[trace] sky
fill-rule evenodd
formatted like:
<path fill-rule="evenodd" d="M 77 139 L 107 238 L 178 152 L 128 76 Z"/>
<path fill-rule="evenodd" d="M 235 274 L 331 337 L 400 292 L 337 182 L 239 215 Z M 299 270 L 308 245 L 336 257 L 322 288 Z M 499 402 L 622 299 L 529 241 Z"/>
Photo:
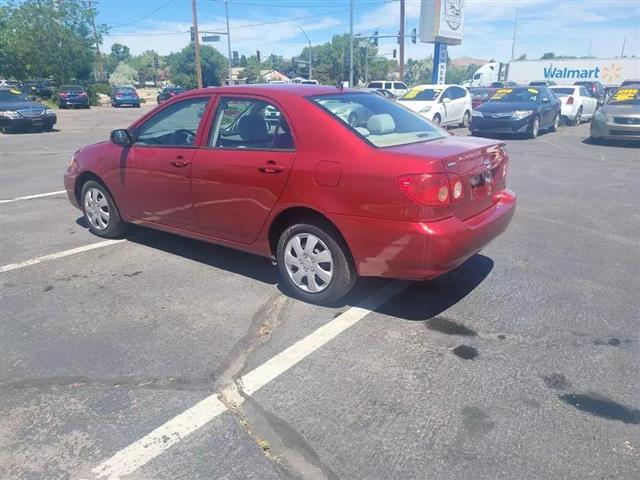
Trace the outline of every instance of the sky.
<path fill-rule="evenodd" d="M 516 57 L 526 52 L 528 59 L 536 59 L 546 52 L 577 56 L 591 55 L 601 58 L 619 57 L 625 40 L 625 55 L 640 55 L 640 0 L 466 0 L 464 38 L 461 45 L 449 48 L 449 57 L 456 58 L 463 56 L 489 60 L 506 61 L 510 60 L 515 15 L 518 8 L 518 24 L 515 47 Z M 349 0 L 228 0 L 232 49 L 248 56 L 259 50 L 263 59 L 272 53 L 289 58 L 298 55 L 307 44 L 303 30 L 313 44 L 325 43 L 334 35 L 349 32 Z M 126 44 L 135 55 L 151 48 L 163 54 L 178 50 L 189 43 L 189 30 L 192 18 L 191 0 L 98 0 L 98 22 L 110 26 L 110 32 L 104 39 L 103 49 L 108 52 L 113 43 Z M 380 35 L 396 35 L 399 28 L 399 0 L 354 0 L 354 34 L 372 35 L 377 28 Z M 197 0 L 199 27 L 200 31 L 222 31 L 226 30 L 224 0 Z M 406 0 L 406 32 L 420 25 L 420 0 Z M 412 44 L 409 38 L 406 42 L 406 58 L 427 58 L 433 51 L 433 44 L 422 43 Z M 397 45 L 395 38 L 380 40 L 379 53 L 390 58 Z M 210 44 L 227 56 L 226 37 L 221 37 L 221 42 Z"/>

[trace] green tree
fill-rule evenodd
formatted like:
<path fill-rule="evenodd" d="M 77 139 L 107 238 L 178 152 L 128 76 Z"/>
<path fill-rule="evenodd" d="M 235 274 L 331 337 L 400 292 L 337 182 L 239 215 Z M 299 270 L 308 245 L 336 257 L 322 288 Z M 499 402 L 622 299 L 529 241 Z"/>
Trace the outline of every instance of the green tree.
<path fill-rule="evenodd" d="M 195 55 L 193 44 L 186 46 L 178 52 L 171 53 L 165 58 L 170 71 L 170 77 L 175 84 L 189 88 L 193 88 L 197 87 L 195 73 Z M 200 46 L 201 58 L 203 86 L 218 86 L 226 79 L 228 70 L 228 61 L 222 54 L 212 47 L 207 45 Z"/>
<path fill-rule="evenodd" d="M 416 60 L 412 59 L 408 59 L 405 66 L 405 81 L 408 85 L 427 84 L 431 84 L 432 78 L 433 62 L 431 58 L 421 59 Z"/>
<path fill-rule="evenodd" d="M 135 68 L 121 61 L 116 68 L 109 78 L 109 82 L 112 86 L 125 85 L 135 85 L 138 81 L 138 73 Z"/>
<path fill-rule="evenodd" d="M 52 77 L 60 83 L 75 79 L 87 79 L 91 75 L 95 58 L 95 40 L 91 26 L 91 20 L 95 12 L 79 0 L 25 0 L 20 2 L 11 1 L 0 7 L 0 74 L 21 79 L 42 78 Z M 98 25 L 99 41 L 100 35 L 106 31 L 106 27 Z"/>

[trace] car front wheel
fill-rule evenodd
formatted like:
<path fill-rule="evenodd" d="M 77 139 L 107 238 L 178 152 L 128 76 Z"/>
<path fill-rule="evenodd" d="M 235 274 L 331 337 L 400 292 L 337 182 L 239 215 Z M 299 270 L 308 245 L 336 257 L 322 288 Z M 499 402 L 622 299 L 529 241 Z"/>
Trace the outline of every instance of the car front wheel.
<path fill-rule="evenodd" d="M 349 256 L 348 249 L 338 234 L 330 228 L 311 224 L 300 223 L 291 226 L 284 230 L 280 237 L 277 248 L 277 263 L 283 282 L 283 286 L 293 295 L 305 301 L 318 304 L 327 304 L 337 300 L 347 294 L 352 288 L 357 276 Z"/>
<path fill-rule="evenodd" d="M 529 132 L 529 137 L 533 139 L 537 138 L 539 131 L 540 124 L 539 117 L 535 117 L 531 125 Z"/>
<path fill-rule="evenodd" d="M 83 210 L 85 219 L 89 226 L 90 231 L 98 236 L 106 238 L 113 238 L 122 235 L 126 229 L 126 224 L 121 218 L 113 200 L 109 192 L 101 183 L 91 180 L 86 182 L 83 186 L 81 194 L 81 203 Z"/>
<path fill-rule="evenodd" d="M 462 122 L 458 125 L 463 128 L 467 128 L 469 126 L 470 118 L 470 112 L 468 111 L 467 110 L 464 114 Z"/>

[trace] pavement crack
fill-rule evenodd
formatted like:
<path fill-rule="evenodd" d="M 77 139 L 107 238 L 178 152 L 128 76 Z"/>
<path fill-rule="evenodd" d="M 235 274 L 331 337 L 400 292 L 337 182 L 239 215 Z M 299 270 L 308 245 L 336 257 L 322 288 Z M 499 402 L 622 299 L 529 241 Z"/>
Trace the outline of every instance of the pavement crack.
<path fill-rule="evenodd" d="M 92 378 L 85 376 L 56 376 L 50 377 L 19 380 L 0 384 L 0 390 L 16 390 L 62 388 L 120 388 L 124 390 L 160 390 L 183 391 L 211 391 L 208 387 L 209 382 L 208 378 L 199 378 L 193 379 L 181 377 L 146 377 L 142 378 L 130 376 L 111 378 Z"/>

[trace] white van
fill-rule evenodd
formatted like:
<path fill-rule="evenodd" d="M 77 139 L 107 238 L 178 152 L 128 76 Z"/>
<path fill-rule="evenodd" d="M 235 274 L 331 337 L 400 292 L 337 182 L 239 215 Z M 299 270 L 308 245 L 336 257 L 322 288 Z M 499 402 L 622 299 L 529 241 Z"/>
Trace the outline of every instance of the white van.
<path fill-rule="evenodd" d="M 399 97 L 403 95 L 408 91 L 408 87 L 405 83 L 398 81 L 384 81 L 372 81 L 368 83 L 366 88 L 371 90 L 375 90 L 382 89 L 387 90 L 394 94 L 394 96 Z"/>

